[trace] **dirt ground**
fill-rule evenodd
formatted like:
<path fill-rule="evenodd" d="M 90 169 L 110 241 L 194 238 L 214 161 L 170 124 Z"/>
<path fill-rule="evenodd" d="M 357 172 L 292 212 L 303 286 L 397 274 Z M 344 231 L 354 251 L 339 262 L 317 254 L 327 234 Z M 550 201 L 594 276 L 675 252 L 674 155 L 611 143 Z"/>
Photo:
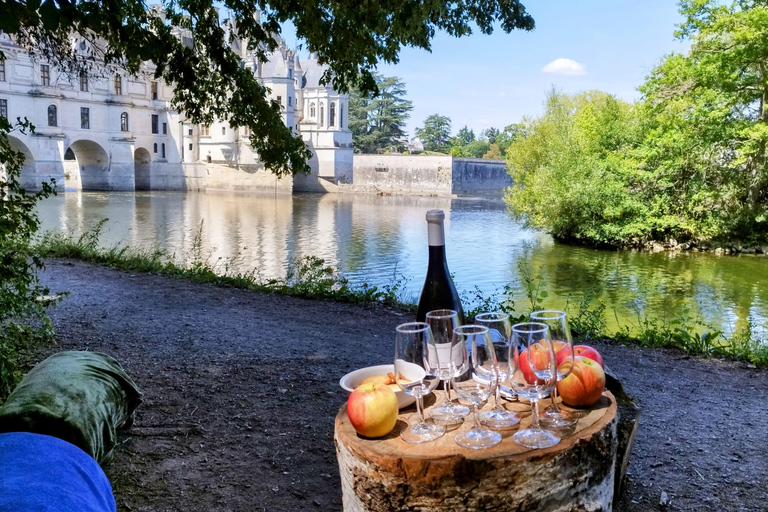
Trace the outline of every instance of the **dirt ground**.
<path fill-rule="evenodd" d="M 346 398 L 337 381 L 343 374 L 358 367 L 391 362 L 394 326 L 412 318 L 400 312 L 286 297 L 211 286 L 147 274 L 131 274 L 73 261 L 53 260 L 40 277 L 54 291 L 67 291 L 71 294 L 51 312 L 60 344 L 54 350 L 76 349 L 106 352 L 118 359 L 143 391 L 145 401 L 107 470 L 120 511 L 274 511 L 341 510 L 340 485 L 332 438 L 334 416 Z M 765 400 L 768 395 L 768 372 L 739 363 L 699 360 L 674 351 L 598 345 L 607 363 L 642 407 L 641 422 L 629 469 L 627 491 L 617 499 L 616 510 L 761 511 L 768 509 L 768 422 Z M 659 503 L 663 491 L 669 500 L 667 506 Z"/>

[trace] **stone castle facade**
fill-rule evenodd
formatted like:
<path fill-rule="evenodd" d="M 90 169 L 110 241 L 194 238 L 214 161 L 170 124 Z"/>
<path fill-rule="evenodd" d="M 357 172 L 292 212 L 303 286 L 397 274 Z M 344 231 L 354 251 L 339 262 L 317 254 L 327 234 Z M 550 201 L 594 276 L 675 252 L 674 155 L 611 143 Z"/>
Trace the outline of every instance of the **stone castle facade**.
<path fill-rule="evenodd" d="M 53 64 L 33 59 L 7 35 L 0 33 L 0 47 L 7 59 L 0 63 L 0 114 L 11 120 L 27 117 L 35 126 L 34 134 L 11 132 L 11 145 L 27 157 L 22 172 L 22 185 L 34 191 L 42 181 L 54 178 L 60 190 L 193 190 L 220 189 L 286 192 L 326 190 L 328 183 L 351 182 L 353 161 L 352 135 L 348 127 L 348 97 L 319 82 L 325 71 L 313 56 L 303 61 L 277 37 L 278 47 L 262 64 L 246 48 L 245 41 L 233 40 L 232 48 L 281 106 L 282 116 L 286 126 L 301 136 L 313 154 L 310 160 L 311 175 L 277 178 L 260 164 L 257 154 L 250 148 L 248 128 L 233 129 L 227 122 L 217 122 L 209 126 L 193 124 L 171 108 L 172 87 L 154 79 L 152 64 L 147 64 L 138 76 L 130 76 L 118 69 L 99 69 L 96 73 L 74 77 L 64 74 Z M 86 40 L 72 37 L 73 48 L 87 58 L 92 49 Z M 234 22 L 227 20 L 223 24 L 228 37 Z M 183 42 L 190 35 L 178 33 Z"/>

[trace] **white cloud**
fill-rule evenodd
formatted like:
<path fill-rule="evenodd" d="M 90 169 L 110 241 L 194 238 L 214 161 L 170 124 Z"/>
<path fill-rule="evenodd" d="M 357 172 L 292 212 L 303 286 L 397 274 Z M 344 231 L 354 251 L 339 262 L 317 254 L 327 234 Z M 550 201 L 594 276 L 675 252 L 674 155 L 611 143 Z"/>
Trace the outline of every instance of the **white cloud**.
<path fill-rule="evenodd" d="M 573 60 L 565 58 L 558 58 L 543 67 L 541 71 L 545 73 L 548 73 L 564 75 L 586 75 L 586 68 L 581 64 Z"/>
<path fill-rule="evenodd" d="M 507 94 L 506 91 L 502 91 L 498 93 L 498 97 L 506 97 Z"/>

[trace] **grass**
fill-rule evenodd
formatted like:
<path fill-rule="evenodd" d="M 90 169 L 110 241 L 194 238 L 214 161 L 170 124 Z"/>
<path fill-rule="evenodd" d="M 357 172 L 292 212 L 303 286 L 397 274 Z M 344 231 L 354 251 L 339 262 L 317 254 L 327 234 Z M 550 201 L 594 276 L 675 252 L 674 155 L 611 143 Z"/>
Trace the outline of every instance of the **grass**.
<path fill-rule="evenodd" d="M 202 252 L 202 224 L 195 238 L 188 264 L 180 263 L 178 259 L 161 251 L 121 247 L 103 248 L 98 243 L 106 218 L 92 230 L 77 238 L 53 232 L 46 233 L 35 244 L 40 256 L 78 259 L 124 270 L 155 273 L 200 282 L 264 292 L 358 304 L 381 303 L 416 312 L 416 297 L 405 295 L 404 279 L 395 274 L 390 284 L 380 287 L 367 284 L 353 285 L 342 275 L 319 258 L 310 256 L 295 261 L 283 278 L 261 279 L 256 270 L 246 273 L 234 271 L 236 259 L 211 262 Z M 634 320 L 621 322 L 617 317 L 620 328 L 614 332 L 608 332 L 606 318 L 607 308 L 601 300 L 594 300 L 595 290 L 590 290 L 573 303 L 568 302 L 569 323 L 576 339 L 586 342 L 593 340 L 656 348 L 677 348 L 690 354 L 744 361 L 763 367 L 768 366 L 768 343 L 756 335 L 753 324 L 729 337 L 705 324 L 701 319 L 683 317 L 672 321 L 649 318 L 638 311 Z M 522 284 L 528 295 L 528 306 L 521 311 L 510 298 L 513 286 L 507 285 L 490 296 L 484 296 L 479 289 L 461 294 L 467 320 L 471 321 L 477 313 L 484 311 L 503 311 L 509 313 L 514 321 L 526 320 L 531 310 L 542 309 L 547 296 L 546 285 L 541 275 L 534 276 L 519 263 Z"/>

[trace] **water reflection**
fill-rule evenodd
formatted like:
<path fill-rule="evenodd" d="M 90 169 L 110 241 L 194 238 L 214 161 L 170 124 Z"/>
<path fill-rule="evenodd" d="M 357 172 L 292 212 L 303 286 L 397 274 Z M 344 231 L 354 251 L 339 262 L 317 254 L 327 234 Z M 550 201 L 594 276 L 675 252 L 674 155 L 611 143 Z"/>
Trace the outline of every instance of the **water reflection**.
<path fill-rule="evenodd" d="M 609 324 L 615 329 L 617 316 L 629 323 L 639 314 L 668 319 L 700 316 L 726 332 L 745 327 L 748 319 L 760 327 L 766 323 L 768 283 L 763 277 L 768 260 L 760 256 L 716 256 L 712 254 L 656 254 L 594 250 L 557 244 L 546 235 L 526 229 L 509 216 L 499 198 L 447 198 L 332 195 L 261 196 L 252 194 L 151 192 L 141 193 L 95 193 L 71 192 L 47 199 L 38 207 L 44 228 L 81 235 L 107 217 L 101 241 L 106 246 L 125 244 L 136 247 L 157 248 L 184 260 L 200 256 L 215 264 L 242 272 L 252 271 L 264 278 L 284 276 L 292 261 L 306 255 L 318 256 L 345 273 L 352 281 L 383 285 L 398 277 L 407 278 L 406 293 L 415 299 L 420 291 L 427 264 L 425 211 L 434 208 L 446 210 L 447 257 L 459 289 L 470 290 L 477 286 L 487 296 L 509 282 L 514 285 L 515 300 L 523 307 L 528 301 L 518 279 L 517 261 L 522 258 L 529 263 L 533 273 L 543 275 L 550 295 L 544 305 L 561 309 L 591 288 L 607 303 Z"/>

